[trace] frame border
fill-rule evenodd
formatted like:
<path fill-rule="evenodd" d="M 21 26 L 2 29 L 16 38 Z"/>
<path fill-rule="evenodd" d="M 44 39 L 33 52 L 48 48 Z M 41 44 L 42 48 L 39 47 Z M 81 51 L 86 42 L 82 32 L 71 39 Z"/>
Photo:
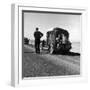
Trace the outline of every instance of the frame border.
<path fill-rule="evenodd" d="M 46 11 L 50 12 L 54 12 L 54 13 L 58 11 L 59 12 L 61 12 L 66 13 L 64 12 L 75 14 L 75 13 L 83 15 L 82 16 L 82 24 L 81 22 L 82 26 L 81 24 L 82 28 L 81 26 L 82 31 L 82 35 L 80 36 L 84 36 L 83 35 L 86 28 L 86 22 L 87 12 L 86 8 L 67 8 L 69 7 L 61 8 L 45 7 L 41 7 L 33 6 L 18 4 L 12 4 L 11 7 L 11 47 L 12 45 L 11 52 L 11 85 L 15 87 L 16 86 L 26 86 L 30 85 L 29 86 L 33 84 L 34 85 L 38 85 L 36 84 L 39 80 L 40 82 L 39 78 L 38 77 L 36 78 L 32 78 L 28 80 L 26 79 L 22 79 L 22 64 L 21 66 L 22 62 L 22 52 L 23 48 L 22 50 L 23 38 L 22 40 L 23 36 L 24 35 L 20 35 L 23 34 L 23 27 L 21 27 L 23 18 L 22 10 L 31 10 L 35 11 L 36 9 L 37 13 L 39 11 L 48 12 Z M 67 76 L 69 78 L 65 78 L 67 77 L 65 76 L 56 77 L 56 76 L 49 77 L 50 79 L 54 78 L 55 79 L 59 79 L 59 78 L 61 79 L 60 82 L 66 83 L 74 81 L 75 82 L 79 82 L 86 81 L 87 79 L 87 71 L 84 70 L 86 70 L 85 66 L 87 65 L 87 61 L 86 64 L 84 60 L 82 63 L 82 64 L 85 63 L 85 65 L 82 65 L 82 75 L 76 78 L 74 76 L 74 78 L 70 76 Z M 83 56 L 83 52 L 82 54 L 83 49 L 81 48 L 81 53 L 82 53 L 81 55 L 81 59 L 84 59 L 82 58 Z M 47 80 L 46 76 L 45 78 L 43 77 L 44 78 L 40 78 L 40 79 Z M 82 47 L 83 47 L 83 43 L 81 43 L 81 46 Z M 82 37 L 81 38 L 81 42 L 83 39 L 83 37 Z M 51 80 L 48 82 L 52 82 Z M 37 78 L 38 80 L 36 80 Z M 60 78 L 61 77 L 63 78 Z"/>

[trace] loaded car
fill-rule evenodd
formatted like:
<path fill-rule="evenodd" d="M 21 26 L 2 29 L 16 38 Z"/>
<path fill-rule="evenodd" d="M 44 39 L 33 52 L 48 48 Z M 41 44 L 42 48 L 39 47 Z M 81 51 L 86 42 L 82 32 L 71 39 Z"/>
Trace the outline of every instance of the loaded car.
<path fill-rule="evenodd" d="M 29 44 L 29 39 L 25 37 L 24 38 L 24 44 Z"/>
<path fill-rule="evenodd" d="M 71 47 L 71 42 L 69 40 L 69 32 L 68 31 L 61 28 L 55 27 L 57 28 L 54 28 L 51 30 L 47 32 L 47 44 L 49 52 L 52 54 L 55 52 L 55 53 L 59 52 L 60 53 L 65 53 L 70 51 Z"/>

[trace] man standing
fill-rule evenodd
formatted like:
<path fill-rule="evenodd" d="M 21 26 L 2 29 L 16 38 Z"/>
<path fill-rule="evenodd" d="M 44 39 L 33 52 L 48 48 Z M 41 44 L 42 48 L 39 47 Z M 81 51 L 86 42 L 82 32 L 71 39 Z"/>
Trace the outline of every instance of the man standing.
<path fill-rule="evenodd" d="M 35 44 L 35 49 L 36 53 L 40 53 L 40 39 L 43 35 L 39 30 L 39 28 L 37 27 L 35 32 L 34 32 Z"/>

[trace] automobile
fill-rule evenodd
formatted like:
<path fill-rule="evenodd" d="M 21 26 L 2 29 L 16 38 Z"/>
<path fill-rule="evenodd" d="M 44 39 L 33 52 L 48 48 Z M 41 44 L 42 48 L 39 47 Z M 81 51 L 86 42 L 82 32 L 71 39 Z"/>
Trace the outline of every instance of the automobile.
<path fill-rule="evenodd" d="M 24 38 L 24 44 L 29 44 L 29 39 L 25 37 Z"/>
<path fill-rule="evenodd" d="M 59 52 L 60 53 L 64 53 L 69 52 L 72 47 L 71 46 L 71 42 L 69 40 L 69 32 L 66 30 L 62 28 L 56 27 L 54 28 L 49 31 L 48 31 L 46 35 L 47 35 L 47 43 L 48 49 L 50 53 L 51 54 Z"/>

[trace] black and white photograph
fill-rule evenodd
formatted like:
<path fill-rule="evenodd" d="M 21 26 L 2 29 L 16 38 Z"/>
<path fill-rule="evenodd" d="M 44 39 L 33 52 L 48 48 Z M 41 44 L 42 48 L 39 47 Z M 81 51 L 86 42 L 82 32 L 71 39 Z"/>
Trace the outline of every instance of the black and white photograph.
<path fill-rule="evenodd" d="M 70 76 L 74 75 L 74 76 L 82 74 L 80 73 L 81 69 L 80 67 L 81 57 L 80 59 L 81 53 L 81 14 L 79 13 L 74 13 L 56 12 L 38 11 L 23 10 L 22 13 L 22 32 L 23 30 L 22 39 L 23 39 L 22 46 L 22 68 L 22 78 L 39 77 L 43 77 L 62 76 Z"/>

